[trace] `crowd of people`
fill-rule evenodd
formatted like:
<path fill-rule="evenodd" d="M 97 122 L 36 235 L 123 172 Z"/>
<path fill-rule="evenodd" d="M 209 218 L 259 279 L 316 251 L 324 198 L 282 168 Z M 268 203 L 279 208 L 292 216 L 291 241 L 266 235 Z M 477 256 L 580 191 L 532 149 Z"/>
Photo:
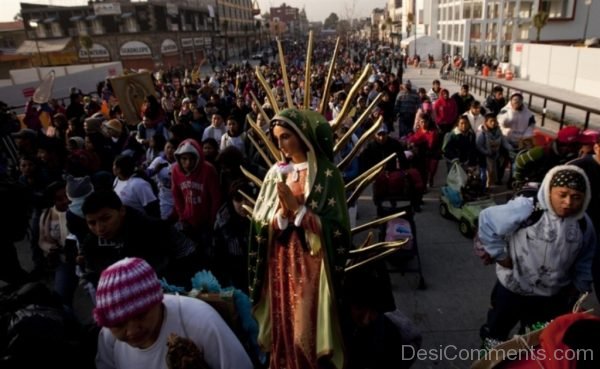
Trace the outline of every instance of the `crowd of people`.
<path fill-rule="evenodd" d="M 183 73 L 181 83 L 175 85 L 173 72 L 160 70 L 153 74 L 154 90 L 147 93 L 136 121 L 126 120 L 109 79 L 99 83 L 97 94 L 86 96 L 73 87 L 67 107 L 55 101 L 38 105 L 29 100 L 20 125 L 5 112 L 5 135 L 14 137 L 16 167 L 7 153 L 2 164 L 2 203 L 7 205 L 1 258 L 0 279 L 16 285 L 50 276 L 62 305 L 71 310 L 74 294 L 81 281 L 92 286 L 95 322 L 101 327 L 96 364 L 98 368 L 154 368 L 158 359 L 166 356 L 167 329 L 203 345 L 207 364 L 213 368 L 242 368 L 267 364 L 247 351 L 223 321 L 199 300 L 162 295 L 159 278 L 188 290 L 194 273 L 209 269 L 224 286 L 233 286 L 250 296 L 259 327 L 258 341 L 270 354 L 270 367 L 304 368 L 343 367 L 345 354 L 349 356 L 348 367 L 362 367 L 368 359 L 394 358 L 394 348 L 373 347 L 374 352 L 344 352 L 342 343 L 348 321 L 360 322 L 359 327 L 370 326 L 388 318 L 372 306 L 337 309 L 345 303 L 342 273 L 351 244 L 350 231 L 354 204 L 346 204 L 344 185 L 391 154 L 397 154 L 374 184 L 375 201 L 394 196 L 407 198 L 415 212 L 421 211 L 423 194 L 434 185 L 440 159 L 447 164 L 442 171 L 457 163 L 476 172 L 487 191 L 504 182 L 512 189 L 543 180 L 540 201 L 550 214 L 543 221 L 553 226 L 561 218 L 582 218 L 586 208 L 594 220 L 573 237 L 573 252 L 554 263 L 565 274 L 548 281 L 532 281 L 548 285 L 524 292 L 520 278 L 500 269 L 523 264 L 520 245 L 509 253 L 513 263 L 509 265 L 501 238 L 508 235 L 495 229 L 481 235 L 487 262 L 499 262 L 499 282 L 492 299 L 504 299 L 511 308 L 523 301 L 509 294 L 554 296 L 575 281 L 578 289 L 589 291 L 597 225 L 600 135 L 570 127 L 563 128 L 552 142 L 540 147 L 534 139 L 535 117 L 517 92 L 506 98 L 500 86 L 483 102 L 475 100 L 466 84 L 453 95 L 438 80 L 417 89 L 402 76 L 403 61 L 386 49 L 343 46 L 329 82 L 326 78 L 333 44 L 325 42 L 315 45 L 308 95 L 309 106 L 304 106 L 306 45 L 301 42 L 286 45 L 287 73 L 293 108 L 288 108 L 284 79 L 278 63 L 261 63 L 259 69 L 271 89 L 275 107 L 250 65 L 228 65 L 204 77 L 198 70 Z M 350 89 L 366 63 L 374 65 L 374 72 L 350 103 L 351 109 L 335 132 L 328 122 L 336 121 L 346 105 Z M 505 338 L 518 316 L 503 319 L 496 304 L 485 329 L 486 337 Z M 563 215 L 555 206 L 553 191 L 565 187 L 585 198 Z M 20 266 L 14 245 L 28 232 L 34 269 L 29 274 Z M 365 133 L 382 118 L 384 124 L 341 172 L 336 167 L 354 148 Z M 273 140 L 286 169 L 268 159 L 269 145 L 261 137 Z M 334 156 L 333 145 L 350 129 L 355 133 Z M 374 101 L 375 105 L 356 130 L 353 126 Z M 321 105 L 325 83 L 330 82 L 330 98 Z M 249 181 L 241 168 L 262 180 L 262 185 Z M 572 266 L 576 268 L 584 283 L 567 275 Z M 482 217 L 482 224 L 497 224 L 490 213 Z M 577 158 L 578 169 L 558 166 Z M 521 227 L 507 230 L 521 241 Z M 399 343 L 401 338 L 387 330 L 388 339 Z M 255 122 L 264 135 L 252 130 Z"/>

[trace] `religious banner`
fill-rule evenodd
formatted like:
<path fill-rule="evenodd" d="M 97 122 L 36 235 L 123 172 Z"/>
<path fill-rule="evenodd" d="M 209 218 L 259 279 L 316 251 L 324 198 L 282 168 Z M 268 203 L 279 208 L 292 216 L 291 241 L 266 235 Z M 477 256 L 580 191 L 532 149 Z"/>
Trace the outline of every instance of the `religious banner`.
<path fill-rule="evenodd" d="M 141 108 L 146 96 L 156 94 L 150 73 L 136 73 L 118 77 L 110 78 L 114 93 L 118 100 L 122 111 L 127 121 L 128 125 L 133 126 L 137 125 L 141 120 Z"/>

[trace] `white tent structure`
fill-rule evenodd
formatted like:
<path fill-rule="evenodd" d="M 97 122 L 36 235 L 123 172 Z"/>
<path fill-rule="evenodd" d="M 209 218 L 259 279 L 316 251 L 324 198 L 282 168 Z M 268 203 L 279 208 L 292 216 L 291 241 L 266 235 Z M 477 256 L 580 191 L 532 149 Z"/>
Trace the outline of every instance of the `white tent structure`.
<path fill-rule="evenodd" d="M 440 60 L 442 57 L 442 43 L 439 39 L 432 37 L 424 35 L 413 35 L 401 41 L 401 48 L 406 49 L 407 55 L 411 57 L 415 55 L 415 50 L 416 48 L 416 53 L 420 55 L 422 61 L 427 61 L 427 54 L 432 54 L 435 60 Z"/>

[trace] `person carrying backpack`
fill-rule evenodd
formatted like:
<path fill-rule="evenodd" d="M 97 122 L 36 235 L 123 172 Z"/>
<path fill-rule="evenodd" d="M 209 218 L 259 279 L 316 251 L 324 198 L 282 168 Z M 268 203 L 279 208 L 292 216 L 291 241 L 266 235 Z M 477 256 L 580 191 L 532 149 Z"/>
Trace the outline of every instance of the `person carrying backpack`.
<path fill-rule="evenodd" d="M 513 327 L 520 321 L 522 329 L 535 323 L 548 321 L 571 310 L 571 304 L 579 294 L 591 290 L 592 275 L 591 270 L 596 242 L 596 235 L 591 221 L 585 212 L 591 197 L 591 190 L 587 176 L 582 169 L 572 165 L 561 165 L 552 169 L 547 173 L 535 198 L 519 196 L 505 204 L 484 209 L 479 216 L 479 238 L 483 251 L 480 255 L 485 264 L 495 263 L 497 280 L 491 295 L 491 307 L 487 315 L 487 321 L 480 331 L 482 339 L 506 340 Z"/>

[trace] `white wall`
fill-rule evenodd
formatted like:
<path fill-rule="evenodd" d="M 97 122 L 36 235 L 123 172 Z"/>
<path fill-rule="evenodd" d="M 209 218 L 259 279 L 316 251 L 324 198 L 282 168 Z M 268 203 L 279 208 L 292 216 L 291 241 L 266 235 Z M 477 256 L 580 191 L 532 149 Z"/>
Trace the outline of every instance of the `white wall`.
<path fill-rule="evenodd" d="M 439 39 L 427 36 L 418 37 L 416 41 L 416 50 L 421 57 L 422 62 L 427 60 L 427 54 L 432 54 L 435 60 L 440 60 L 442 57 L 442 43 Z M 402 47 L 406 47 L 408 40 L 407 55 L 413 56 L 415 52 L 415 41 L 413 36 L 411 38 L 401 43 Z"/>
<path fill-rule="evenodd" d="M 516 43 L 512 45 L 511 63 L 515 68 L 515 72 L 518 77 L 535 82 L 569 90 L 579 93 L 600 98 L 600 77 L 597 66 L 600 59 L 600 48 L 584 48 L 565 46 L 557 46 L 537 44 Z"/>
<path fill-rule="evenodd" d="M 68 97 L 70 88 L 75 87 L 79 88 L 84 93 L 92 92 L 96 90 L 96 84 L 111 75 L 117 76 L 122 75 L 122 66 L 121 62 L 111 62 L 98 64 L 50 68 L 40 68 L 39 74 L 43 79 L 51 70 L 55 70 L 55 79 L 52 96 L 56 98 Z M 0 85 L 0 101 L 3 101 L 10 106 L 19 106 L 24 105 L 27 100 L 23 94 L 23 91 L 30 88 L 37 88 L 41 82 L 38 77 L 38 73 L 35 68 L 30 68 L 21 70 L 12 70 L 10 73 L 15 83 L 8 86 L 3 84 Z"/>

